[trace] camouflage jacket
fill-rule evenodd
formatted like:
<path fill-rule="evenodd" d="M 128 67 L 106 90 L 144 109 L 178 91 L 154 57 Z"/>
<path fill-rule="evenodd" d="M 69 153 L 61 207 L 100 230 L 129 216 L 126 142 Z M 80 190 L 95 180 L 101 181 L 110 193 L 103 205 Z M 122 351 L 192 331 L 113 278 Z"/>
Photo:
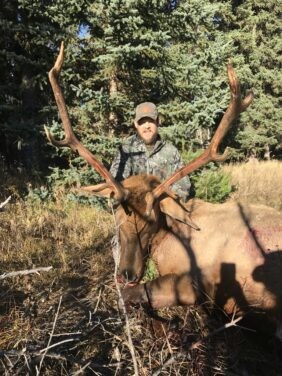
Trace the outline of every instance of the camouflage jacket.
<path fill-rule="evenodd" d="M 171 144 L 166 142 L 159 137 L 154 146 L 153 150 L 149 150 L 137 134 L 130 137 L 120 146 L 119 151 L 113 161 L 110 170 L 111 174 L 119 181 L 121 181 L 132 175 L 144 174 L 152 174 L 160 178 L 162 181 L 169 177 L 174 172 L 183 166 L 180 154 L 176 148 Z M 191 184 L 188 175 L 172 186 L 173 189 L 185 202 L 188 198 Z"/>

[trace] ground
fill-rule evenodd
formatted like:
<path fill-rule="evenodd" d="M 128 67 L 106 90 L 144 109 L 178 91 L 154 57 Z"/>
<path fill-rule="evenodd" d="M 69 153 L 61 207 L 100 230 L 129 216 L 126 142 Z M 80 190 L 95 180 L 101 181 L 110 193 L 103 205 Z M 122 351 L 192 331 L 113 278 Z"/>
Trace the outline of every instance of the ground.
<path fill-rule="evenodd" d="M 260 332 L 250 331 L 250 323 L 239 321 L 236 326 L 223 328 L 231 319 L 220 312 L 205 306 L 185 307 L 149 312 L 140 307 L 132 308 L 127 316 L 119 309 L 117 288 L 114 277 L 113 242 L 114 228 L 112 214 L 102 210 L 97 212 L 91 208 L 59 203 L 36 205 L 24 202 L 13 202 L 6 211 L 0 213 L 0 234 L 1 256 L 0 275 L 7 272 L 52 266 L 52 270 L 24 276 L 9 277 L 0 279 L 0 375 L 134 375 L 134 364 L 141 376 L 172 375 L 228 375 L 273 376 L 282 375 L 282 346 L 273 336 Z"/>

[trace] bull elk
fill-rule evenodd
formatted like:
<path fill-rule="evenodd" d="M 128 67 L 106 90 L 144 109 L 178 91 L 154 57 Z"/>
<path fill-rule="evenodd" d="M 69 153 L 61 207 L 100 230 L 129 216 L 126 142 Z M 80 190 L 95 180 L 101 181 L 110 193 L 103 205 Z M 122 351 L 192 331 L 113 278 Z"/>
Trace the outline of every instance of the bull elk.
<path fill-rule="evenodd" d="M 46 129 L 47 137 L 54 146 L 68 146 L 83 157 L 105 179 L 105 183 L 83 188 L 86 191 L 101 196 L 114 198 L 119 204 L 115 215 L 119 231 L 120 249 L 119 279 L 126 284 L 122 294 L 127 304 L 146 304 L 153 308 L 178 305 L 192 305 L 199 301 L 208 300 L 223 308 L 227 313 L 244 312 L 251 310 L 266 313 L 278 322 L 282 320 L 282 214 L 272 208 L 260 205 L 248 205 L 232 202 L 221 204 L 212 204 L 193 199 L 184 205 L 169 187 L 181 178 L 211 161 L 224 161 L 226 154 L 218 155 L 218 147 L 236 117 L 249 106 L 253 98 L 252 91 L 242 100 L 240 93 L 240 84 L 230 63 L 227 68 L 231 93 L 230 103 L 207 149 L 198 157 L 176 172 L 165 181 L 161 182 L 157 177 L 149 175 L 132 176 L 120 183 L 116 181 L 106 168 L 77 139 L 72 130 L 63 95 L 57 80 L 62 65 L 64 48 L 62 44 L 56 63 L 49 73 L 49 77 L 54 93 L 65 132 L 65 139 L 57 142 Z M 151 282 L 140 283 L 144 272 L 146 258 L 150 253 L 157 266 L 160 276 Z"/>

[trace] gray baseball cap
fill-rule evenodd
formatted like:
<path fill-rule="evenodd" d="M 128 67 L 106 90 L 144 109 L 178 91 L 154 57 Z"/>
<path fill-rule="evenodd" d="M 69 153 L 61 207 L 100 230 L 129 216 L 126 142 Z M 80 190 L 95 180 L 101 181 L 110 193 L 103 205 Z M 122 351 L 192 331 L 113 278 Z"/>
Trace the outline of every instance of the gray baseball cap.
<path fill-rule="evenodd" d="M 144 102 L 138 105 L 137 105 L 136 109 L 135 120 L 137 122 L 141 119 L 145 117 L 148 117 L 156 121 L 158 117 L 158 112 L 157 108 L 155 104 L 151 102 Z"/>

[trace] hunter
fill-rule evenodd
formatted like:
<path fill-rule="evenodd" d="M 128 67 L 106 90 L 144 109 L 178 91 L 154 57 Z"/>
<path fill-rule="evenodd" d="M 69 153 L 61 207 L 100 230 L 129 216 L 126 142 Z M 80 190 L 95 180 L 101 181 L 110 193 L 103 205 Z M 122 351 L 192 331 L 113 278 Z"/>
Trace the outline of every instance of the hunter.
<path fill-rule="evenodd" d="M 140 104 L 136 107 L 134 125 L 136 133 L 125 140 L 121 146 L 111 165 L 110 172 L 116 180 L 121 181 L 132 175 L 145 174 L 151 174 L 157 176 L 162 181 L 170 176 L 183 165 L 181 157 L 176 147 L 162 139 L 159 134 L 159 128 L 160 124 L 158 111 L 156 105 L 150 102 L 145 102 Z M 189 177 L 186 176 L 172 186 L 173 191 L 184 201 L 187 201 L 191 185 Z"/>

